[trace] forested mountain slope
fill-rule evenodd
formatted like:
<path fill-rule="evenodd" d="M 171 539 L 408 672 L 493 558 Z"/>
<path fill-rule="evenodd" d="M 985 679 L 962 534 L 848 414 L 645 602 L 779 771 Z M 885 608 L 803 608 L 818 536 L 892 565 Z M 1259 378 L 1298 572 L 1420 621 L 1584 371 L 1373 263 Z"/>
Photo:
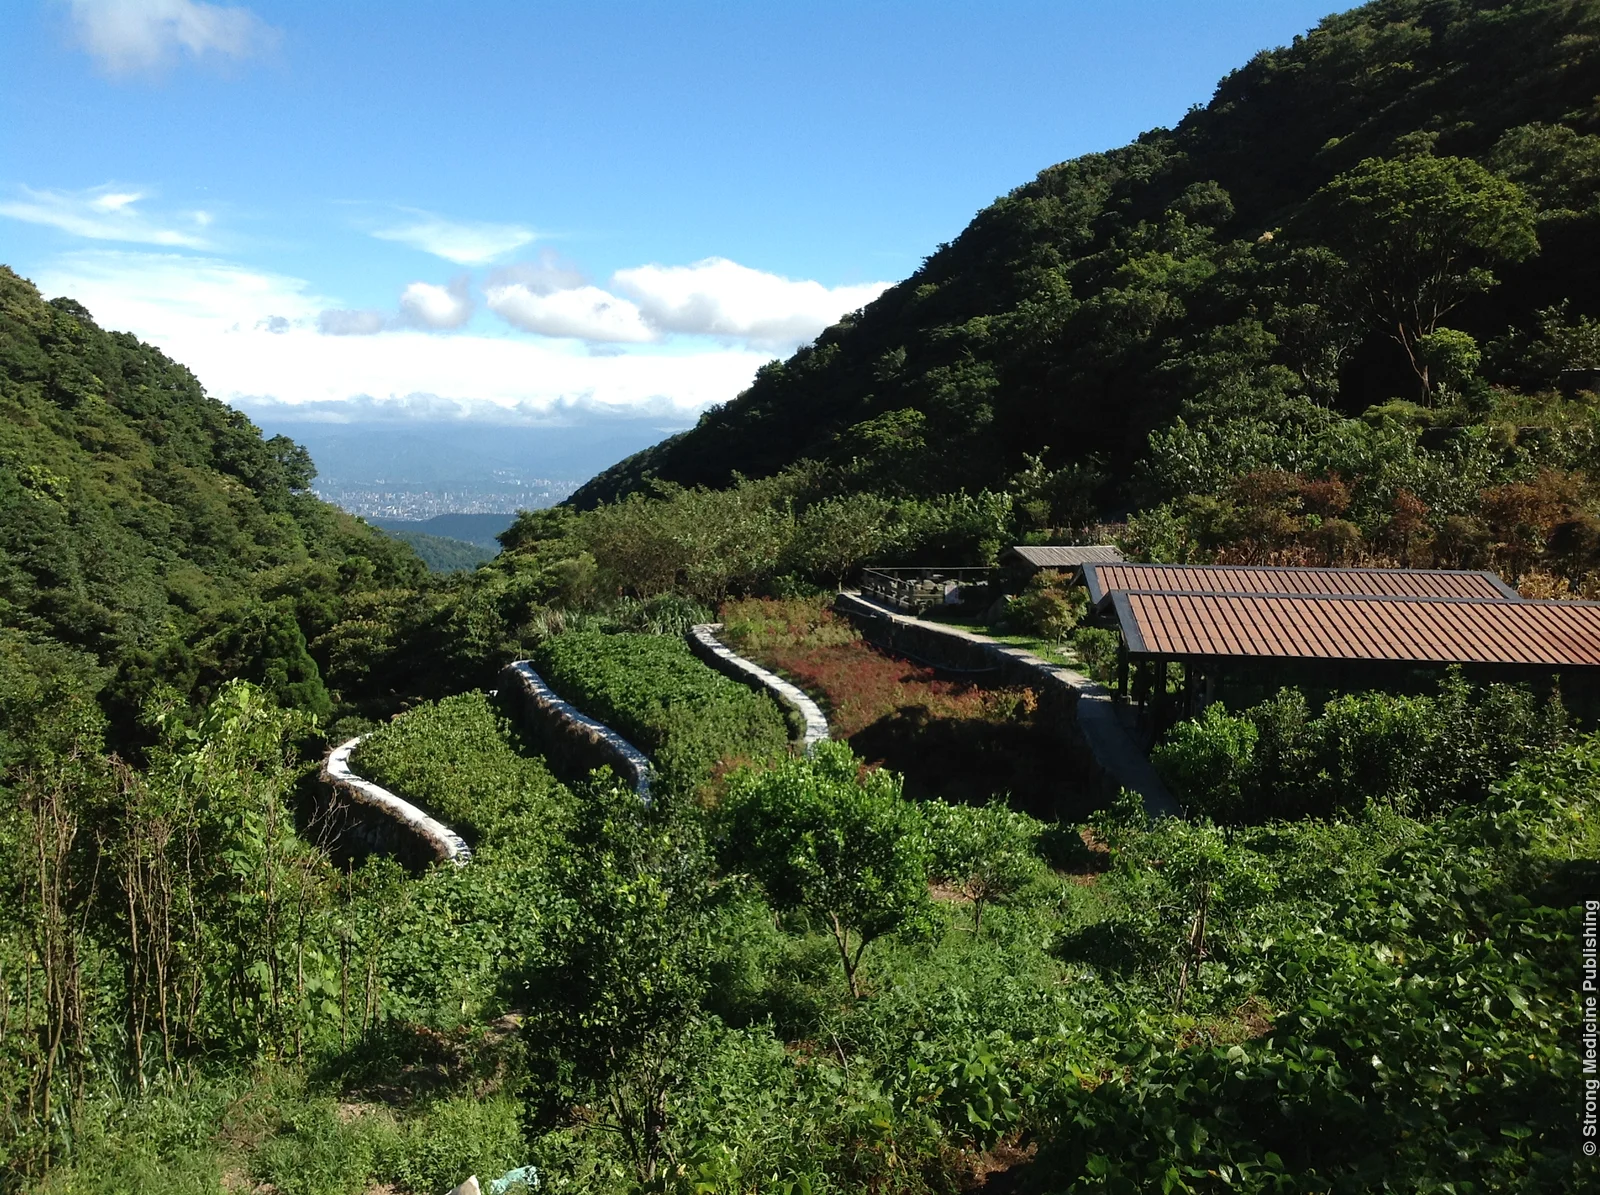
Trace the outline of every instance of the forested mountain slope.
<path fill-rule="evenodd" d="M 263 682 L 283 703 L 325 714 L 330 700 L 306 642 L 335 624 L 345 603 L 362 590 L 413 582 L 423 570 L 412 550 L 307 493 L 314 471 L 308 454 L 285 437 L 264 438 L 245 416 L 206 395 L 190 371 L 129 334 L 102 331 L 83 307 L 66 298 L 45 302 L 32 284 L 0 266 L 0 618 L 6 655 L 49 653 L 71 671 L 90 673 L 122 727 L 158 686 L 172 686 L 181 698 L 202 697 L 222 679 L 240 675 Z"/>
<path fill-rule="evenodd" d="M 831 469 L 829 489 L 925 494 L 1000 486 L 1044 448 L 1049 469 L 1072 464 L 1083 500 L 1104 510 L 1166 497 L 1159 482 L 1137 485 L 1128 475 L 1152 433 L 1183 412 L 1191 426 L 1209 419 L 1294 424 L 1311 408 L 1354 414 L 1392 399 L 1433 402 L 1450 382 L 1453 338 L 1423 339 L 1443 326 L 1472 337 L 1478 381 L 1548 388 L 1561 366 L 1599 365 L 1570 350 L 1577 319 L 1600 311 L 1600 4 L 1593 0 L 1380 0 L 1327 20 L 1289 47 L 1262 53 L 1221 82 L 1210 104 L 1126 147 L 1057 164 L 983 211 L 953 243 L 939 247 L 915 274 L 784 361 L 763 367 L 749 391 L 704 415 L 696 428 L 612 467 L 571 499 L 581 508 L 639 489 L 649 478 L 717 487 L 810 460 Z"/>

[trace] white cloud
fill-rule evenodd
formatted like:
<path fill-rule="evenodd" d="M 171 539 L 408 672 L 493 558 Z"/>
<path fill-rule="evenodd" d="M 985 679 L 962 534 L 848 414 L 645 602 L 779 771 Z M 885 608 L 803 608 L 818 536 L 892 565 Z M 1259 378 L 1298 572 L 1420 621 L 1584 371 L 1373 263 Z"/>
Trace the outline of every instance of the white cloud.
<path fill-rule="evenodd" d="M 420 281 L 409 284 L 402 293 L 400 300 L 401 311 L 406 320 L 416 327 L 436 329 L 460 328 L 470 317 L 473 309 L 468 280 L 464 275 L 445 287 Z"/>
<path fill-rule="evenodd" d="M 227 58 L 246 58 L 269 49 L 277 42 L 278 32 L 245 8 L 204 3 L 193 0 L 69 0 L 74 29 L 82 46 L 113 76 L 154 71 L 168 64 L 182 50 L 199 59 L 212 54 Z"/>
<path fill-rule="evenodd" d="M 389 322 L 388 317 L 382 312 L 374 310 L 328 309 L 318 313 L 317 322 L 318 330 L 324 334 L 337 336 L 360 335 L 372 335 L 384 330 Z"/>
<path fill-rule="evenodd" d="M 646 324 L 634 304 L 589 284 L 542 293 L 524 282 L 489 286 L 486 291 L 488 307 L 514 326 L 546 336 L 601 342 L 643 343 L 657 339 L 657 333 Z"/>
<path fill-rule="evenodd" d="M 689 266 L 667 267 L 653 265 L 617 270 L 612 282 L 627 298 L 585 282 L 576 271 L 547 254 L 537 263 L 517 263 L 493 272 L 486 288 L 489 308 L 517 327 L 548 336 L 581 339 L 599 344 L 659 341 L 669 334 L 712 336 L 770 350 L 791 347 L 810 339 L 843 315 L 873 300 L 887 288 L 888 282 L 829 288 L 815 281 L 798 281 L 755 270 L 723 258 L 710 258 Z"/>
<path fill-rule="evenodd" d="M 375 231 L 371 234 L 380 239 L 394 241 L 462 265 L 482 265 L 533 241 L 537 235 L 531 230 L 517 225 L 454 221 L 423 212 L 414 212 L 415 219 L 408 223 Z"/>
<path fill-rule="evenodd" d="M 104 327 L 131 330 L 192 369 L 213 396 L 242 403 L 310 404 L 322 412 L 349 401 L 395 403 L 419 394 L 478 413 L 492 406 L 523 418 L 576 411 L 689 417 L 713 403 L 728 400 L 748 385 L 766 354 L 727 347 L 690 350 L 657 344 L 614 356 L 590 356 L 582 343 L 468 334 L 441 337 L 421 330 L 397 329 L 382 336 L 324 335 L 330 313 L 358 318 L 298 279 L 255 270 L 226 260 L 150 252 L 87 250 L 62 257 L 34 274 L 46 295 L 66 294 L 84 304 Z"/>
<path fill-rule="evenodd" d="M 189 213 L 187 217 L 157 221 L 146 216 L 135 206 L 148 197 L 139 191 L 121 190 L 106 186 L 74 193 L 18 187 L 18 198 L 0 201 L 0 216 L 53 227 L 80 237 L 174 247 L 205 248 L 209 244 L 200 233 L 212 220 L 205 212 Z"/>
<path fill-rule="evenodd" d="M 310 326 L 329 302 L 316 296 L 304 280 L 256 270 L 232 261 L 186 255 L 114 250 L 85 250 L 66 255 L 39 273 L 37 282 L 47 294 L 64 294 L 84 304 L 104 327 L 138 332 L 177 329 L 255 329 L 260 322 L 282 317 L 291 326 Z"/>
<path fill-rule="evenodd" d="M 829 288 L 811 280 L 793 280 L 747 267 L 723 258 L 709 258 L 689 266 L 650 265 L 616 271 L 612 279 L 617 288 L 635 300 L 645 321 L 661 331 L 735 338 L 766 346 L 789 345 L 808 340 L 846 314 L 873 300 L 891 284 L 884 282 Z"/>
<path fill-rule="evenodd" d="M 576 265 L 565 260 L 549 249 L 542 249 L 535 261 L 519 261 L 494 269 L 488 276 L 487 285 L 493 287 L 521 284 L 534 294 L 546 295 L 559 290 L 572 289 L 585 285 L 589 281 Z"/>

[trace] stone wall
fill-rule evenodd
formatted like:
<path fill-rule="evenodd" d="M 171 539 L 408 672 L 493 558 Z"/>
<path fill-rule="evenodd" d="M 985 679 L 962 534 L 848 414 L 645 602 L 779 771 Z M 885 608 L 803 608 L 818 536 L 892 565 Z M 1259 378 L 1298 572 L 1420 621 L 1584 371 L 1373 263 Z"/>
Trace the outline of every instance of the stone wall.
<path fill-rule="evenodd" d="M 698 624 L 690 630 L 688 640 L 692 651 L 708 665 L 731 678 L 770 695 L 781 705 L 797 713 L 801 726 L 798 736 L 791 734 L 809 755 L 817 742 L 829 739 L 828 723 L 820 707 L 801 689 L 771 672 L 735 653 L 716 637 L 722 624 Z"/>
<path fill-rule="evenodd" d="M 643 801 L 649 802 L 653 771 L 648 758 L 615 731 L 589 717 L 558 696 L 542 679 L 527 659 L 510 663 L 502 673 L 503 684 L 521 697 L 527 725 L 552 765 L 570 774 L 583 774 L 598 768 L 610 767 L 630 785 Z"/>
<path fill-rule="evenodd" d="M 414 805 L 350 770 L 349 757 L 364 736 L 357 736 L 332 749 L 321 773 L 333 791 L 334 801 L 327 815 L 343 848 L 354 854 L 380 853 L 392 856 L 409 866 L 420 867 L 436 861 L 464 865 L 472 859 L 471 849 L 458 834 Z"/>
<path fill-rule="evenodd" d="M 1130 730 L 1123 725 L 1110 690 L 1088 678 L 1017 647 L 998 643 L 982 635 L 893 612 L 852 592 L 840 593 L 834 608 L 852 621 L 869 642 L 910 659 L 946 671 L 985 675 L 1000 684 L 1032 687 L 1039 695 L 1042 718 L 1052 729 L 1063 749 L 1064 765 L 1076 769 L 1084 785 L 1112 798 L 1125 788 L 1141 795 L 1150 814 L 1163 817 L 1178 813 L 1178 807 Z"/>

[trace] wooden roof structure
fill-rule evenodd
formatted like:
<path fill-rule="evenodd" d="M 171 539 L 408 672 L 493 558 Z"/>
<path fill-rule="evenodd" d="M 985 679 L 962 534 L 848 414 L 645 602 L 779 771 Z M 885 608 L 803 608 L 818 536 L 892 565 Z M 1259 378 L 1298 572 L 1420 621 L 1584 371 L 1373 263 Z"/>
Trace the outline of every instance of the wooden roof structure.
<path fill-rule="evenodd" d="M 1123 558 L 1120 550 L 1113 545 L 1097 544 L 1093 545 L 1022 545 L 1011 547 L 1003 554 L 1003 558 L 1013 556 L 1037 569 L 1063 569 L 1078 568 L 1090 562 L 1120 562 Z"/>
<path fill-rule="evenodd" d="M 1085 562 L 1082 575 L 1092 601 L 1099 607 L 1116 591 L 1192 593 L 1242 593 L 1314 596 L 1373 596 L 1475 600 L 1521 600 L 1518 594 L 1492 572 L 1452 570 L 1175 565 Z"/>
<path fill-rule="evenodd" d="M 1398 663 L 1526 666 L 1547 669 L 1600 667 L 1600 603 L 1431 597 L 1115 590 L 1110 595 L 1129 655 L 1184 660 L 1263 658 L 1308 661 L 1385 661 Z"/>

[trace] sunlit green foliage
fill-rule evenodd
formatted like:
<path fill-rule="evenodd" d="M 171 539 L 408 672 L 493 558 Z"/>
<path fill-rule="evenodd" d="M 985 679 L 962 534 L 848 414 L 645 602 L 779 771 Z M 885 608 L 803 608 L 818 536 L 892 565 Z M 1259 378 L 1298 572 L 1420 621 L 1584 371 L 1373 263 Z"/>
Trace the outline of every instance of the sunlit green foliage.
<path fill-rule="evenodd" d="M 1037 849 L 1041 823 L 1000 803 L 977 806 L 954 805 L 936 801 L 921 807 L 930 853 L 929 875 L 952 883 L 973 906 L 973 931 L 981 932 L 983 907 L 992 901 L 1003 901 L 1036 877 L 1042 868 Z"/>
<path fill-rule="evenodd" d="M 1193 813 L 1228 823 L 1358 812 L 1368 800 L 1409 812 L 1435 812 L 1460 803 L 1478 801 L 1520 761 L 1553 749 L 1567 737 L 1567 719 L 1557 694 L 1544 701 L 1525 689 L 1496 683 L 1477 690 L 1452 673 L 1434 695 L 1349 694 L 1332 699 L 1314 716 L 1301 692 L 1287 688 L 1268 701 L 1235 714 L 1213 704 L 1200 718 L 1178 724 L 1152 753 L 1152 760 Z"/>
<path fill-rule="evenodd" d="M 7 625 L 87 651 L 110 673 L 105 697 L 117 736 L 134 734 L 138 705 L 162 684 L 203 696 L 234 675 L 265 682 L 279 699 L 318 714 L 329 710 L 318 663 L 305 646 L 336 622 L 350 597 L 375 586 L 412 583 L 421 569 L 410 550 L 313 497 L 307 490 L 314 472 L 304 450 L 281 436 L 266 440 L 242 414 L 206 395 L 189 371 L 128 334 L 103 332 L 81 306 L 65 298 L 46 303 L 29 283 L 0 266 L 0 594 Z"/>
<path fill-rule="evenodd" d="M 682 639 L 661 635 L 584 632 L 555 636 L 544 643 L 533 658 L 542 674 L 559 693 L 589 715 L 610 726 L 649 755 L 670 788 L 691 794 L 709 780 L 719 763 L 762 759 L 785 751 L 789 739 L 783 715 L 773 700 L 715 672 L 695 657 Z"/>
<path fill-rule="evenodd" d="M 925 908 L 928 861 L 914 806 L 902 799 L 898 777 L 881 770 L 860 775 L 860 763 L 844 744 L 822 742 L 810 758 L 788 760 L 767 771 L 742 774 L 731 782 L 723 802 L 725 862 L 756 875 L 776 909 L 803 913 L 825 925 L 834 936 L 850 994 L 860 995 L 857 974 L 865 951 L 873 941 L 903 928 Z"/>
<path fill-rule="evenodd" d="M 395 791 L 475 841 L 503 838 L 525 825 L 540 825 L 559 818 L 568 796 L 539 757 L 518 749 L 514 728 L 481 691 L 473 691 L 419 706 L 364 738 L 351 759 L 353 768 L 361 775 Z"/>

